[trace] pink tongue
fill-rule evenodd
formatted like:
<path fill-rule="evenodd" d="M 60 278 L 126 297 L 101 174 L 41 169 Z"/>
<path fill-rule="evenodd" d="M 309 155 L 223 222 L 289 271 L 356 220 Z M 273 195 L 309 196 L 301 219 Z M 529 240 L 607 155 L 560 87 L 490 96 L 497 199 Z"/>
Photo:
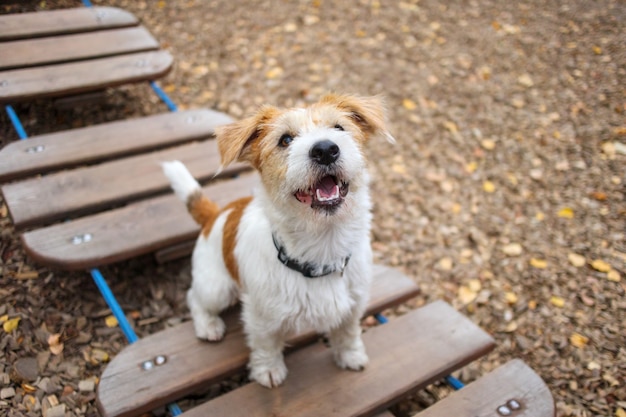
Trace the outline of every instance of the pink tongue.
<path fill-rule="evenodd" d="M 320 191 L 320 196 L 327 198 L 332 196 L 336 194 L 336 187 L 338 187 L 333 178 L 328 176 L 321 179 L 319 183 L 316 185 L 316 189 Z"/>

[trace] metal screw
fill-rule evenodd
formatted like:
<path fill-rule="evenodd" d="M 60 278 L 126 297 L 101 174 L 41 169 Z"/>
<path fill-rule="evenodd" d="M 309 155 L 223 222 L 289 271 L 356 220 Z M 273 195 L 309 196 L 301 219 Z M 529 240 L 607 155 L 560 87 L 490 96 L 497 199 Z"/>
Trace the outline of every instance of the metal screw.
<path fill-rule="evenodd" d="M 498 406 L 497 411 L 500 415 L 507 416 L 511 415 L 512 412 L 511 411 L 506 405 L 503 405 L 499 407 Z"/>
<path fill-rule="evenodd" d="M 41 145 L 37 145 L 37 146 L 30 147 L 25 150 L 25 152 L 33 154 L 34 153 L 39 153 L 45 150 L 45 146 Z"/>
<path fill-rule="evenodd" d="M 90 242 L 92 240 L 92 236 L 90 233 L 86 233 L 81 235 L 76 235 L 71 239 L 71 243 L 75 245 L 77 245 Z"/>
<path fill-rule="evenodd" d="M 508 407 L 509 407 L 513 410 L 517 410 L 521 408 L 521 405 L 517 400 L 513 399 L 512 399 L 507 402 Z"/>
<path fill-rule="evenodd" d="M 154 358 L 154 361 L 157 366 L 159 366 L 165 364 L 167 360 L 166 356 L 162 355 L 159 355 Z"/>
<path fill-rule="evenodd" d="M 141 364 L 142 369 L 146 371 L 152 370 L 154 367 L 154 363 L 151 361 L 153 360 L 147 360 Z"/>

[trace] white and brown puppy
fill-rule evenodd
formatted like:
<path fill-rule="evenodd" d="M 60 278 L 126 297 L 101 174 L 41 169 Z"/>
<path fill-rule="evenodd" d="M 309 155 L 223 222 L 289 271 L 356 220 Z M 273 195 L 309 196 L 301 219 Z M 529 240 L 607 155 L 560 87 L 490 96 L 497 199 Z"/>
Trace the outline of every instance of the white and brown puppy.
<path fill-rule="evenodd" d="M 262 184 L 252 197 L 235 201 L 221 209 L 201 193 L 199 185 L 181 163 L 176 161 L 163 164 L 164 171 L 177 195 L 184 201 L 195 220 L 203 227 L 192 256 L 192 285 L 187 297 L 197 337 L 217 342 L 224 336 L 225 326 L 219 313 L 240 299 L 243 305 L 242 318 L 251 354 L 249 364 L 250 378 L 267 387 L 280 386 L 287 374 L 282 353 L 287 336 L 292 332 L 309 327 L 328 334 L 336 363 L 343 369 L 362 370 L 369 361 L 362 341 L 359 322 L 367 303 L 372 272 L 372 257 L 370 243 L 371 204 L 368 187 L 369 178 L 362 148 L 371 137 L 378 136 L 394 141 L 385 128 L 384 109 L 379 99 L 337 95 L 328 95 L 306 109 L 282 109 L 266 106 L 251 117 L 223 127 L 216 132 L 223 167 L 235 161 L 247 161 L 259 172 Z"/>

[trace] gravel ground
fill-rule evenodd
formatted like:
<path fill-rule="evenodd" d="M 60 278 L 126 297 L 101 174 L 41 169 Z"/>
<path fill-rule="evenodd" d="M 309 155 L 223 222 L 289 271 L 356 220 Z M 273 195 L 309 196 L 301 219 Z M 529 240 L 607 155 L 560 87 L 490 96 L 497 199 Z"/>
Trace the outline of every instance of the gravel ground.
<path fill-rule="evenodd" d="M 392 129 L 398 144 L 372 143 L 367 151 L 372 162 L 375 221 L 372 238 L 377 260 L 396 267 L 415 278 L 424 292 L 419 298 L 387 314 L 400 314 L 436 299 L 445 299 L 497 338 L 496 351 L 460 372 L 466 382 L 514 357 L 522 358 L 544 378 L 555 398 L 559 416 L 626 416 L 626 246 L 625 242 L 626 122 L 626 4 L 619 0 L 573 1 L 431 0 L 330 2 L 326 1 L 146 1 L 112 0 L 93 3 L 122 7 L 136 14 L 175 57 L 175 69 L 159 83 L 181 108 L 210 107 L 240 118 L 264 103 L 287 106 L 307 104 L 327 91 L 385 95 Z M 97 415 L 94 387 L 106 361 L 126 345 L 119 328 L 105 325 L 110 313 L 86 274 L 50 270 L 26 258 L 2 203 L 0 257 L 0 319 L 9 332 L 0 331 L 0 416 L 51 415 L 56 400 L 69 416 Z M 190 280 L 187 259 L 159 266 L 149 256 L 102 269 L 141 337 L 189 318 L 183 297 Z M 49 100 L 15 106 L 30 135 L 167 111 L 145 84 L 108 91 L 104 102 L 75 109 L 56 109 Z M 409 415 L 447 392 L 436 384 L 395 408 L 397 415 Z M 36 357 L 37 382 L 23 385 L 8 377 L 13 363 L 24 357 Z M 81 5 L 76 0 L 1 3 L 1 13 Z M 2 145 L 17 139 L 4 113 L 0 117 Z"/>

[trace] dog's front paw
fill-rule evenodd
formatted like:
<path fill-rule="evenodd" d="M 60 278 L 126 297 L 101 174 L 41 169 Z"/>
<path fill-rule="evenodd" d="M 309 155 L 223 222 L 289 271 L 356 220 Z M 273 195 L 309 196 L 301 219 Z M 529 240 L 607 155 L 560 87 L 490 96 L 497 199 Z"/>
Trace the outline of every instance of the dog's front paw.
<path fill-rule="evenodd" d="M 334 356 L 336 364 L 343 369 L 347 369 L 355 371 L 362 371 L 365 367 L 369 361 L 369 360 L 364 348 L 358 348 L 354 349 L 345 349 L 340 351 L 336 351 Z"/>
<path fill-rule="evenodd" d="M 225 324 L 221 318 L 216 316 L 205 316 L 200 319 L 194 317 L 194 326 L 196 335 L 198 338 L 216 342 L 222 340 L 224 336 L 226 328 Z"/>
<path fill-rule="evenodd" d="M 250 371 L 250 379 L 254 380 L 260 384 L 268 388 L 273 388 L 282 384 L 287 376 L 287 368 L 282 360 L 271 366 L 253 366 Z"/>

